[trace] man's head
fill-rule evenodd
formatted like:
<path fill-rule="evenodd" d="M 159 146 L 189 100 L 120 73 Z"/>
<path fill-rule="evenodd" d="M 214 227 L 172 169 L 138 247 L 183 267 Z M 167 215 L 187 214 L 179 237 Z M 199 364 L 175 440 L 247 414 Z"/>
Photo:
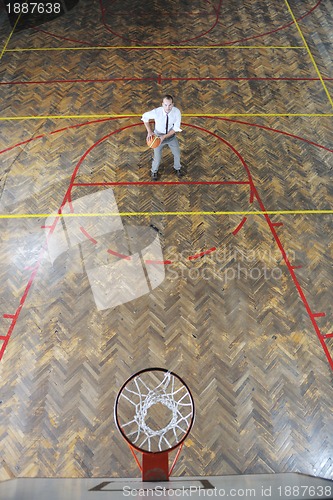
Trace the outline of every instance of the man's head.
<path fill-rule="evenodd" d="M 174 105 L 173 98 L 171 95 L 165 95 L 163 98 L 162 102 L 162 106 L 165 112 L 168 113 L 171 111 Z"/>

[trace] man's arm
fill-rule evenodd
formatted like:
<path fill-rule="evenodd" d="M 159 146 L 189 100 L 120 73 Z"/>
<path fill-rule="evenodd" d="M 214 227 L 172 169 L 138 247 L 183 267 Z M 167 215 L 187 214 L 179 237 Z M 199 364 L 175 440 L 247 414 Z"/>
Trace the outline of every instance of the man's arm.
<path fill-rule="evenodd" d="M 175 132 L 180 132 L 183 130 L 180 128 L 181 124 L 181 113 L 179 109 L 178 108 L 174 108 L 176 115 L 174 124 L 173 128 Z"/>
<path fill-rule="evenodd" d="M 153 130 L 150 124 L 151 122 L 147 121 L 149 122 L 144 122 L 145 128 L 146 126 L 147 134 L 147 140 L 150 140 L 152 138 L 154 134 L 153 135 Z"/>
<path fill-rule="evenodd" d="M 175 132 L 172 128 L 168 133 L 161 136 L 160 137 L 162 143 L 165 139 L 172 137 L 174 134 L 175 136 Z"/>
<path fill-rule="evenodd" d="M 153 122 L 155 118 L 155 109 L 148 112 L 146 112 L 143 114 L 141 119 L 143 122 L 147 131 L 147 138 L 148 140 L 152 138 L 153 134 L 153 129 L 151 125 L 151 122 Z"/>

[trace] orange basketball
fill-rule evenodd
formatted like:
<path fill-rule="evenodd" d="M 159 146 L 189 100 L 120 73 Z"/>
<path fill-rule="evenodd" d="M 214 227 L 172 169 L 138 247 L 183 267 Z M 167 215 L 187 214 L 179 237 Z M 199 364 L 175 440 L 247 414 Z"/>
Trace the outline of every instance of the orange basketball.
<path fill-rule="evenodd" d="M 147 144 L 149 148 L 155 148 L 159 146 L 161 142 L 160 138 L 158 136 L 154 135 L 149 141 L 147 138 Z"/>

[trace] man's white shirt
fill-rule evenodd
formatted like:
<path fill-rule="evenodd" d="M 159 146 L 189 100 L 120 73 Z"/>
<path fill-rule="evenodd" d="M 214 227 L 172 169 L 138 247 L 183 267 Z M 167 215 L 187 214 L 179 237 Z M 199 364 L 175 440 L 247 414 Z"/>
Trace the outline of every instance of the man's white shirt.
<path fill-rule="evenodd" d="M 168 114 L 164 111 L 163 107 L 159 107 L 154 109 L 143 114 L 141 120 L 146 123 L 150 120 L 155 120 L 155 129 L 156 133 L 162 135 L 166 133 L 166 119 L 168 115 L 168 132 L 173 129 L 176 132 L 180 132 L 183 130 L 180 128 L 181 122 L 181 111 L 174 106 Z"/>

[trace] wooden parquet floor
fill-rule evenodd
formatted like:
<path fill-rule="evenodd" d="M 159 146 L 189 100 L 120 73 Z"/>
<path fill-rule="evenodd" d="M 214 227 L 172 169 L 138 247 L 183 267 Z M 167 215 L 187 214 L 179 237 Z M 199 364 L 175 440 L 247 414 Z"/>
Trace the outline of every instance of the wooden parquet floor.
<path fill-rule="evenodd" d="M 0 442 L 1 451 L 0 480 L 17 476 L 70 477 L 135 477 L 140 473 L 114 423 L 113 406 L 118 389 L 132 373 L 150 366 L 169 368 L 184 378 L 192 390 L 196 406 L 196 421 L 177 464 L 175 475 L 213 475 L 295 471 L 329 478 L 333 477 L 333 370 L 332 247 L 333 89 L 333 13 L 331 0 L 227 1 L 201 1 L 104 1 L 83 0 L 75 10 L 39 28 L 12 32 L 4 13 L 0 10 L 0 195 L 0 347 L 1 351 Z M 106 273 L 104 286 L 91 276 L 94 269 L 114 270 L 127 243 L 137 253 L 141 248 L 129 235 L 147 233 L 151 239 L 158 236 L 165 264 L 161 284 L 123 304 L 101 308 L 102 295 L 116 284 Z M 173 172 L 170 152 L 164 152 L 160 182 L 149 184 L 151 154 L 145 147 L 145 130 L 139 118 L 142 112 L 159 105 L 163 93 L 172 93 L 183 114 L 183 131 L 179 136 L 186 176 L 179 181 Z M 47 217 L 70 209 L 95 217 Z M 114 227 L 122 222 L 126 241 L 115 240 Z M 108 214 L 115 207 L 104 200 L 114 200 L 122 219 Z"/>

